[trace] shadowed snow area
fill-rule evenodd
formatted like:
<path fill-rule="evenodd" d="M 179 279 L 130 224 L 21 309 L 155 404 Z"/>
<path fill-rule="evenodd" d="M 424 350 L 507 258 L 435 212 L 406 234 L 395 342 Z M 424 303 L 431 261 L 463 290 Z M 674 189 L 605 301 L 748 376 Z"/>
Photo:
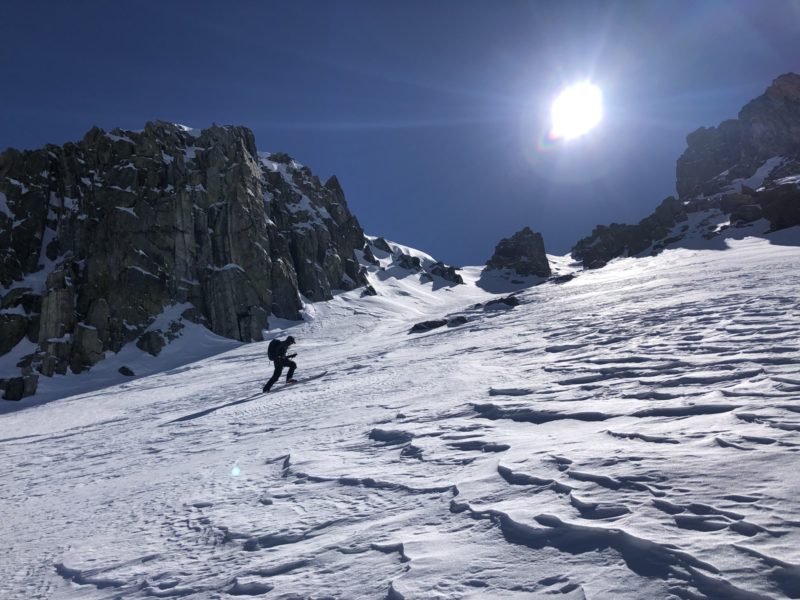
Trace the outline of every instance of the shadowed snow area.
<path fill-rule="evenodd" d="M 0 593 L 2 598 L 226 598 L 239 595 L 275 598 L 504 598 L 740 600 L 800 597 L 800 339 L 800 248 L 767 238 L 728 240 L 728 250 L 674 249 L 649 258 L 619 260 L 562 284 L 545 283 L 518 294 L 519 306 L 485 312 L 474 306 L 495 297 L 475 287 L 479 269 L 462 270 L 467 285 L 438 287 L 414 277 L 370 276 L 378 296 L 361 298 L 358 290 L 307 307 L 308 321 L 288 330 L 297 340 L 298 379 L 327 374 L 263 396 L 257 393 L 270 374 L 265 343 L 245 345 L 170 372 L 0 415 L 0 452 L 3 458 Z M 467 322 L 409 335 L 413 323 L 462 313 Z"/>

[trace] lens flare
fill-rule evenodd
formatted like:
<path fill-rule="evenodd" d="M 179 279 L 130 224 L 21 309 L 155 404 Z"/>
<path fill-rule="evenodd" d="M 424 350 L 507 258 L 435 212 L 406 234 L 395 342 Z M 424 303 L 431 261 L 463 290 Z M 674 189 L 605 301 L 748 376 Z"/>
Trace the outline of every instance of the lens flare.
<path fill-rule="evenodd" d="M 601 90 L 595 85 L 586 81 L 566 87 L 553 102 L 551 108 L 551 128 L 549 137 L 555 140 L 570 140 L 586 134 L 598 124 L 603 116 L 603 100 Z"/>
<path fill-rule="evenodd" d="M 237 477 L 240 475 L 241 471 L 238 465 L 235 464 L 231 470 L 231 474 L 233 477 Z"/>

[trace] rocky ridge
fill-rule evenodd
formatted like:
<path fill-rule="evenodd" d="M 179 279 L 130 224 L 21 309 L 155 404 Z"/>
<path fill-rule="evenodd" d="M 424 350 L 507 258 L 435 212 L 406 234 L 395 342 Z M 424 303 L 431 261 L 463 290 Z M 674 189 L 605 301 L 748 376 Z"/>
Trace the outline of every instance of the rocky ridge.
<path fill-rule="evenodd" d="M 362 252 L 358 253 L 365 264 L 376 268 L 376 275 L 381 278 L 392 277 L 401 278 L 416 275 L 422 283 L 432 283 L 437 287 L 447 287 L 464 284 L 463 278 L 458 272 L 461 268 L 447 265 L 423 253 L 401 245 L 388 241 L 381 237 L 366 236 L 366 243 Z M 367 285 L 366 295 L 372 295 L 369 291 L 372 287 Z"/>
<path fill-rule="evenodd" d="M 764 218 L 766 231 L 772 231 L 800 224 L 800 75 L 790 73 L 776 78 L 763 95 L 750 102 L 741 110 L 737 119 L 725 121 L 717 127 L 698 129 L 687 137 L 687 149 L 678 160 L 676 167 L 678 197 L 667 197 L 651 215 L 634 225 L 613 223 L 596 227 L 590 235 L 577 242 L 571 252 L 573 258 L 582 261 L 585 268 L 600 268 L 613 258 L 658 253 L 670 244 L 678 244 L 689 235 L 698 234 L 710 239 L 730 228 L 746 225 Z"/>
<path fill-rule="evenodd" d="M 486 264 L 485 270 L 509 270 L 520 276 L 548 277 L 552 274 L 545 250 L 544 242 L 541 233 L 535 233 L 527 226 L 509 237 L 502 239 L 497 245 L 493 255 Z"/>
<path fill-rule="evenodd" d="M 701 127 L 687 136 L 687 148 L 676 162 L 676 188 L 681 199 L 689 199 L 736 191 L 761 169 L 766 171 L 760 174 L 767 184 L 787 176 L 800 173 L 800 74 L 788 73 L 776 78 L 763 95 L 747 103 L 738 114 L 738 118 L 724 121 L 717 127 Z"/>
<path fill-rule="evenodd" d="M 330 299 L 335 289 L 351 290 L 368 282 L 355 252 L 364 249 L 364 234 L 356 218 L 349 212 L 342 188 L 334 176 L 323 184 L 310 170 L 283 153 L 258 154 L 252 131 L 242 127 L 213 126 L 199 131 L 166 122 L 150 122 L 139 132 L 92 128 L 80 142 L 23 152 L 11 149 L 0 154 L 0 356 L 26 344 L 34 350 L 20 358 L 20 375 L 0 380 L 7 398 L 34 393 L 38 374 L 81 372 L 131 342 L 156 355 L 164 344 L 180 336 L 185 322 L 200 323 L 219 335 L 243 341 L 260 340 L 271 316 L 299 319 L 303 296 L 310 301 Z M 150 327 L 159 315 L 174 306 L 182 308 L 180 316 L 156 331 Z"/>

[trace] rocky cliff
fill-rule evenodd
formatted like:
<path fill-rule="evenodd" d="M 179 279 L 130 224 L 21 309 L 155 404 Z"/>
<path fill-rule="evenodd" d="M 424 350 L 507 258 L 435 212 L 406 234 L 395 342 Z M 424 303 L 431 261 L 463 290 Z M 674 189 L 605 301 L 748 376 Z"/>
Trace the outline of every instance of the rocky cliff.
<path fill-rule="evenodd" d="M 10 149 L 0 154 L 0 356 L 26 340 L 36 349 L 21 358 L 19 378 L 0 373 L 7 397 L 34 392 L 37 375 L 82 371 L 131 342 L 153 354 L 179 333 L 184 319 L 203 324 L 216 334 L 244 341 L 259 340 L 270 315 L 298 319 L 302 296 L 312 301 L 330 299 L 333 289 L 353 289 L 367 283 L 354 251 L 364 249 L 364 235 L 355 217 L 349 212 L 341 186 L 334 176 L 324 183 L 286 154 L 258 154 L 253 133 L 246 128 L 213 126 L 201 131 L 163 122 L 151 122 L 140 132 L 92 128 L 80 142 L 22 152 Z M 167 307 L 184 306 L 181 317 L 161 330 L 146 330 Z"/>
<path fill-rule="evenodd" d="M 739 113 L 738 118 L 722 122 L 718 127 L 700 128 L 687 136 L 687 148 L 676 163 L 676 187 L 681 200 L 727 192 L 733 187 L 739 188 L 751 178 L 774 180 L 800 172 L 800 75 L 789 73 L 776 78 L 763 95 L 746 104 Z"/>
<path fill-rule="evenodd" d="M 698 234 L 710 239 L 728 229 L 765 219 L 765 230 L 775 230 L 800 224 L 800 75 L 786 74 L 777 78 L 762 96 L 750 102 L 741 110 L 737 119 L 725 121 L 717 127 L 699 129 L 687 136 L 687 149 L 678 160 L 676 168 L 678 197 L 666 198 L 653 213 L 635 225 L 613 223 L 595 228 L 591 235 L 579 241 L 572 249 L 572 257 L 582 261 L 585 268 L 600 268 L 615 257 L 657 253 L 668 245 L 679 243 L 688 236 Z"/>
<path fill-rule="evenodd" d="M 549 262 L 545 250 L 544 242 L 541 233 L 534 233 L 528 226 L 509 237 L 502 239 L 497 245 L 493 255 L 486 264 L 485 271 L 498 270 L 508 270 L 519 276 L 549 277 L 551 273 Z"/>

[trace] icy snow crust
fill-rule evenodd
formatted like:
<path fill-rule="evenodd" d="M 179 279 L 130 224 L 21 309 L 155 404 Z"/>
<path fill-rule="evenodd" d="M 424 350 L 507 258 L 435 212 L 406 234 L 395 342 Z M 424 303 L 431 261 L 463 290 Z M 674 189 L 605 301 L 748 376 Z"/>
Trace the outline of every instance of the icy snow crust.
<path fill-rule="evenodd" d="M 245 345 L 190 365 L 102 390 L 0 415 L 0 448 L 3 455 L 0 598 L 227 598 L 234 594 L 278 598 L 386 598 L 743 599 L 799 597 L 800 591 L 800 486 L 796 468 L 800 444 L 799 249 L 797 228 L 760 239 L 728 240 L 726 250 L 670 249 L 655 257 L 619 260 L 562 284 L 546 283 L 519 294 L 520 307 L 488 312 L 473 305 L 491 298 L 474 285 L 479 269 L 464 269 L 465 286 L 435 288 L 412 277 L 371 277 L 379 296 L 360 299 L 358 290 L 310 307 L 307 322 L 287 330 L 296 337 L 300 378 L 328 371 L 327 376 L 266 395 L 257 394 L 269 374 L 265 343 Z M 470 321 L 418 335 L 407 333 L 413 323 L 462 311 Z"/>

